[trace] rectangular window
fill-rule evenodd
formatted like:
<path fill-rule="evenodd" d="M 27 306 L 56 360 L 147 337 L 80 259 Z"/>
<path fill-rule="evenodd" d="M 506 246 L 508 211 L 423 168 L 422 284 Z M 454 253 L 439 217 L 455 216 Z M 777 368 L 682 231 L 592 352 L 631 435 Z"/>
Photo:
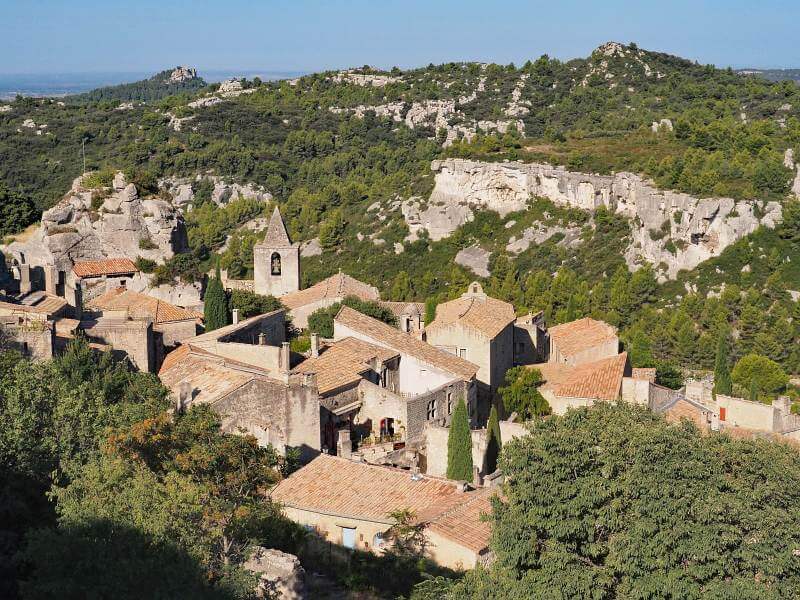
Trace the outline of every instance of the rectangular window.
<path fill-rule="evenodd" d="M 447 395 L 447 408 L 448 414 L 452 414 L 452 392 L 448 390 Z"/>
<path fill-rule="evenodd" d="M 436 415 L 436 403 L 435 399 L 428 402 L 427 409 L 427 420 L 431 420 L 435 419 Z"/>
<path fill-rule="evenodd" d="M 465 348 L 460 348 L 459 350 L 459 354 L 458 354 L 460 358 L 466 359 L 467 351 L 467 349 Z"/>
<path fill-rule="evenodd" d="M 342 533 L 342 546 L 347 548 L 354 549 L 356 544 L 356 528 L 341 527 Z"/>

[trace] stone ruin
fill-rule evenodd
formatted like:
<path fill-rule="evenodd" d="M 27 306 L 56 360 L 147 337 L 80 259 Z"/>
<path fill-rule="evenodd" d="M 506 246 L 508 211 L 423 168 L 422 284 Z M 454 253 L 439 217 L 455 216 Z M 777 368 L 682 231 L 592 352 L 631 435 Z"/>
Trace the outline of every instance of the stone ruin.
<path fill-rule="evenodd" d="M 305 571 L 296 556 L 273 549 L 256 546 L 249 558 L 245 563 L 245 568 L 259 576 L 259 582 L 256 592 L 257 598 L 266 598 L 280 600 L 303 600 L 307 597 L 305 591 Z"/>

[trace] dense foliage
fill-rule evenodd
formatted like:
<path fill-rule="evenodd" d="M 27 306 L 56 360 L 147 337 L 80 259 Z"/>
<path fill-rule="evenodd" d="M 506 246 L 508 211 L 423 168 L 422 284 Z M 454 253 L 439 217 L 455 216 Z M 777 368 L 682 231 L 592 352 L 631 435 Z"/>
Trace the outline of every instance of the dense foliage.
<path fill-rule="evenodd" d="M 545 382 L 539 369 L 520 366 L 509 369 L 506 374 L 506 381 L 504 386 L 500 387 L 498 391 L 506 414 L 516 413 L 522 420 L 529 420 L 537 417 L 551 414 L 551 409 L 547 401 L 537 389 Z"/>
<path fill-rule="evenodd" d="M 228 300 L 220 278 L 219 269 L 216 276 L 210 278 L 204 296 L 204 324 L 206 331 L 212 331 L 230 324 L 230 317 L 228 307 Z"/>
<path fill-rule="evenodd" d="M 293 549 L 299 534 L 261 494 L 264 487 L 278 478 L 283 465 L 271 448 L 259 448 L 253 438 L 220 434 L 218 418 L 207 408 L 194 408 L 183 415 L 168 416 L 167 391 L 154 375 L 134 372 L 105 353 L 97 354 L 81 339 L 71 342 L 65 354 L 51 361 L 31 363 L 12 351 L 0 351 L 0 586 L 0 596 L 34 598 L 64 597 L 165 598 L 188 597 L 249 598 L 254 581 L 240 566 L 251 543 Z"/>
<path fill-rule="evenodd" d="M 342 306 L 347 306 L 364 314 L 395 327 L 398 325 L 397 318 L 392 311 L 375 301 L 363 300 L 355 296 L 346 296 L 341 303 L 337 302 L 328 307 L 318 309 L 308 316 L 308 330 L 318 334 L 324 338 L 333 338 L 334 332 L 334 319 Z"/>
<path fill-rule="evenodd" d="M 762 440 L 741 440 L 718 434 L 702 435 L 688 421 L 671 426 L 641 407 L 603 404 L 538 423 L 529 435 L 505 444 L 501 464 L 506 477 L 502 498 L 494 499 L 492 547 L 498 560 L 488 568 L 471 572 L 457 585 L 439 579 L 420 588 L 417 598 L 519 598 L 546 597 L 573 598 L 785 598 L 800 595 L 800 567 L 796 555 L 800 536 L 800 459 L 793 446 Z"/>
<path fill-rule="evenodd" d="M 134 101 L 139 102 L 150 102 L 168 97 L 176 94 L 193 92 L 207 86 L 206 82 L 201 77 L 196 77 L 182 81 L 170 81 L 170 76 L 173 71 L 169 69 L 158 73 L 148 79 L 135 82 L 103 87 L 81 94 L 70 96 L 66 99 L 71 103 L 110 102 L 114 103 Z"/>

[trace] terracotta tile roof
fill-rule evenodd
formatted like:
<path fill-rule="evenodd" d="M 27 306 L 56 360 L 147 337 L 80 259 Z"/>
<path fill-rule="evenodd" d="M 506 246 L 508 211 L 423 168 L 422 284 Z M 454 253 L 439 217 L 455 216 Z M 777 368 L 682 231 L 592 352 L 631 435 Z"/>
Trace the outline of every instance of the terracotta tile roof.
<path fill-rule="evenodd" d="M 179 321 L 192 320 L 202 320 L 204 314 L 176 306 L 144 294 L 129 290 L 123 287 L 119 287 L 108 291 L 104 294 L 93 299 L 87 304 L 88 308 L 100 310 L 128 310 L 129 316 L 133 318 L 152 318 L 155 324 Z"/>
<path fill-rule="evenodd" d="M 509 303 L 483 295 L 479 296 L 468 294 L 454 300 L 440 304 L 436 308 L 436 319 L 425 328 L 429 330 L 448 325 L 456 322 L 476 330 L 492 339 L 517 319 L 513 306 Z"/>
<path fill-rule="evenodd" d="M 267 229 L 264 241 L 257 245 L 271 247 L 282 248 L 291 247 L 292 243 L 290 239 L 278 207 L 276 206 L 272 214 Z"/>
<path fill-rule="evenodd" d="M 344 305 L 335 318 L 335 323 L 339 323 L 351 329 L 369 337 L 377 343 L 390 348 L 402 354 L 407 354 L 428 365 L 460 377 L 464 380 L 469 380 L 476 374 L 478 367 L 472 363 L 431 345 L 378 320 L 374 319 Z"/>
<path fill-rule="evenodd" d="M 385 361 L 398 356 L 397 352 L 350 337 L 347 337 L 328 346 L 320 353 L 319 357 L 306 359 L 293 370 L 299 373 L 316 373 L 317 384 L 319 393 L 325 395 L 342 387 L 358 383 L 362 378 L 363 374 L 372 368 L 370 364 L 373 360 Z"/>
<path fill-rule="evenodd" d="M 118 275 L 138 272 L 138 269 L 130 259 L 126 258 L 112 258 L 108 259 L 79 262 L 75 263 L 73 267 L 73 273 L 80 278 L 95 277 L 106 275 Z"/>
<path fill-rule="evenodd" d="M 280 297 L 281 302 L 289 309 L 294 309 L 326 299 L 338 301 L 347 296 L 355 296 L 362 300 L 378 300 L 380 296 L 376 288 L 340 272 L 305 289 L 290 293 Z"/>
<path fill-rule="evenodd" d="M 473 550 L 479 551 L 487 547 L 490 534 L 490 524 L 480 522 L 480 513 L 490 511 L 489 499 L 492 491 L 486 490 L 459 493 L 452 481 L 423 477 L 415 482 L 408 471 L 388 467 L 355 462 L 338 457 L 322 454 L 278 484 L 270 494 L 272 499 L 292 508 L 336 516 L 372 521 L 390 525 L 394 523 L 388 514 L 398 509 L 409 509 L 415 513 L 417 522 L 427 523 L 432 530 Z"/>
<path fill-rule="evenodd" d="M 398 318 L 404 315 L 413 315 L 415 314 L 424 315 L 425 311 L 425 303 L 413 302 L 378 301 L 380 305 L 389 310 Z"/>
<path fill-rule="evenodd" d="M 14 313 L 22 313 L 44 315 L 50 315 L 53 311 L 48 309 L 48 308 L 37 305 L 33 306 L 22 304 L 0 301 L 0 308 L 4 311 L 10 311 Z"/>
<path fill-rule="evenodd" d="M 427 521 L 429 529 L 475 552 L 479 552 L 488 547 L 491 536 L 491 523 L 483 519 L 483 515 L 492 515 L 491 499 L 495 490 L 484 489 L 470 493 L 470 498 L 465 502 L 461 502 L 437 515 L 432 515 L 428 520 L 426 515 L 421 515 L 417 521 Z M 463 498 L 464 494 L 458 494 L 457 497 Z"/>
<path fill-rule="evenodd" d="M 182 382 L 188 381 L 193 389 L 193 402 L 212 404 L 248 383 L 259 378 L 266 378 L 266 374 L 259 371 L 248 365 L 246 369 L 238 369 L 239 363 L 212 354 L 189 344 L 184 344 L 166 356 L 158 375 L 164 385 L 177 395 Z"/>
<path fill-rule="evenodd" d="M 615 400 L 619 398 L 623 378 L 627 360 L 627 352 L 615 356 L 575 366 L 556 363 L 542 363 L 529 366 L 540 370 L 545 380 L 542 389 L 550 390 L 558 397 L 583 398 L 599 400 Z"/>
<path fill-rule="evenodd" d="M 616 337 L 617 333 L 615 327 L 603 322 L 586 317 L 582 319 L 554 326 L 548 329 L 550 338 L 561 353 L 566 356 L 573 355 L 607 341 Z"/>

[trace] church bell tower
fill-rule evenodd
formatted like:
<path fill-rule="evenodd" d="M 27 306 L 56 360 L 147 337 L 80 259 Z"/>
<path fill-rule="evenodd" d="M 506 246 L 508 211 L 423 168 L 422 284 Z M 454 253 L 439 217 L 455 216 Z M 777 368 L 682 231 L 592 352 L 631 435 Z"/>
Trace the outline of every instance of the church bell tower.
<path fill-rule="evenodd" d="M 291 241 L 280 213 L 276 206 L 272 214 L 264 241 L 254 246 L 254 274 L 255 292 L 262 295 L 271 295 L 277 297 L 300 290 L 300 245 Z"/>

